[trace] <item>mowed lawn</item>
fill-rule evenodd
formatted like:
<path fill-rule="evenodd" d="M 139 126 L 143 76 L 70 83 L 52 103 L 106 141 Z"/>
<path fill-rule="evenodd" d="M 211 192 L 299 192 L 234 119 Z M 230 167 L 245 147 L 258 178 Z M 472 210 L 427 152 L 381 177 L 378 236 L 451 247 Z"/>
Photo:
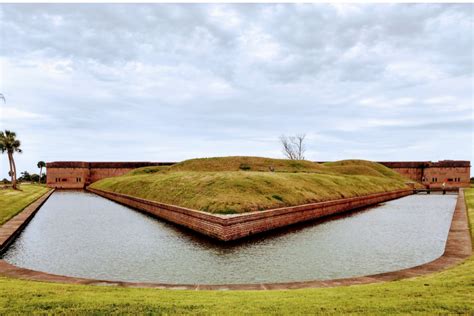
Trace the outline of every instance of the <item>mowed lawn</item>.
<path fill-rule="evenodd" d="M 4 224 L 4 223 L 10 219 L 22 210 L 27 206 L 50 190 L 46 187 L 41 185 L 31 184 L 21 184 L 19 190 L 6 189 L 0 188 L 0 225 Z"/>
<path fill-rule="evenodd" d="M 453 313 L 474 314 L 474 258 L 472 257 L 463 263 L 453 268 L 427 276 L 381 284 L 363 285 L 322 289 L 287 290 L 283 291 L 190 291 L 145 289 L 70 285 L 27 281 L 5 278 L 0 278 L 0 314 L 36 313 L 99 314 L 141 314 L 145 313 L 162 314 L 291 314 L 343 313 L 360 314 L 449 314 Z M 468 202 L 471 226 L 474 222 L 474 189 L 466 190 L 466 198 Z M 7 206 L 0 203 L 1 210 Z"/>

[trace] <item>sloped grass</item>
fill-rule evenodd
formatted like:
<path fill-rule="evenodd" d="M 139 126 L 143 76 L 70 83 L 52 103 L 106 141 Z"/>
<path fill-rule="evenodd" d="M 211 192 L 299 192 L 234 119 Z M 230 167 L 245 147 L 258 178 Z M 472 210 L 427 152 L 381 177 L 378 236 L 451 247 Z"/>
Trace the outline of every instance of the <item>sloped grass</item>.
<path fill-rule="evenodd" d="M 242 171 L 240 170 L 267 172 L 271 171 L 278 172 L 319 172 L 325 169 L 323 165 L 310 161 L 302 160 L 298 161 L 285 159 L 277 159 L 261 157 L 235 156 L 231 156 L 229 157 L 197 158 L 184 161 L 169 167 L 170 171 L 205 171 L 209 172 L 228 171 Z"/>
<path fill-rule="evenodd" d="M 403 177 L 399 174 L 391 169 L 381 164 L 369 161 L 361 160 L 344 160 L 340 161 L 332 162 L 327 162 L 323 164 L 323 166 L 329 168 L 332 172 L 351 175 L 363 175 L 384 176 L 394 178 L 402 179 Z"/>
<path fill-rule="evenodd" d="M 100 180 L 90 186 L 94 188 L 126 194 L 160 202 L 201 210 L 213 213 L 228 213 L 230 209 L 237 213 L 330 200 L 347 197 L 351 197 L 405 188 L 405 182 L 394 179 L 371 176 L 351 176 L 302 173 L 224 172 L 174 172 L 172 173 L 117 177 Z M 278 200 L 273 196 L 279 196 Z"/>
<path fill-rule="evenodd" d="M 470 226 L 471 238 L 474 241 L 474 227 L 472 226 L 474 223 L 474 186 L 471 186 L 471 189 L 464 190 L 465 194 L 465 198 L 468 209 L 468 215 L 471 220 L 469 222 Z M 473 247 L 474 245 L 474 243 L 473 242 Z"/>
<path fill-rule="evenodd" d="M 376 163 L 365 161 L 347 161 L 334 164 L 323 165 L 308 161 L 298 161 L 253 157 L 221 157 L 189 160 L 169 167 L 148 167 L 137 169 L 123 176 L 104 179 L 92 184 L 92 188 L 121 193 L 159 202 L 220 214 L 238 213 L 338 199 L 389 191 L 406 188 L 406 180 L 391 170 Z"/>
<path fill-rule="evenodd" d="M 34 184 L 23 184 L 20 186 L 20 190 L 14 190 L 10 188 L 6 189 L 0 189 L 0 225 L 6 222 L 17 214 L 27 206 L 51 189 L 46 187 L 46 186 Z"/>
<path fill-rule="evenodd" d="M 320 289 L 287 290 L 281 291 L 191 291 L 123 288 L 94 286 L 85 286 L 27 281 L 0 277 L 0 314 L 160 314 L 188 314 L 201 315 L 214 314 L 224 315 L 249 314 L 343 314 L 372 315 L 387 314 L 474 314 L 474 258 L 472 257 L 463 263 L 445 271 L 426 276 L 387 283 Z M 474 189 L 465 190 L 468 205 L 471 227 L 474 221 Z M 1 202 L 0 209 L 4 209 L 5 203 Z"/>

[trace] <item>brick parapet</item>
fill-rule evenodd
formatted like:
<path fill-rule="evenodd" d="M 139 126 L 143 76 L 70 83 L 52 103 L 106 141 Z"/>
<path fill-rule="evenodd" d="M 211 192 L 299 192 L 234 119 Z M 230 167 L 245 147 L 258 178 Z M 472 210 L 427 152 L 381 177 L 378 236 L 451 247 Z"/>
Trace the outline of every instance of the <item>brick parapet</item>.
<path fill-rule="evenodd" d="M 60 161 L 58 162 L 49 162 L 46 164 L 47 170 L 47 184 L 49 187 L 61 189 L 81 189 L 94 182 L 102 179 L 116 176 L 120 176 L 137 168 L 153 166 L 168 166 L 174 164 L 174 162 L 95 162 L 73 161 Z"/>
<path fill-rule="evenodd" d="M 386 201 L 409 195 L 413 193 L 411 189 L 379 193 L 359 197 L 347 198 L 330 201 L 313 203 L 290 207 L 286 207 L 242 214 L 223 215 L 217 214 L 212 214 L 187 208 L 152 201 L 114 192 L 88 188 L 88 190 L 101 196 L 174 223 L 191 229 L 205 235 L 224 241 L 234 240 L 270 230 L 294 224 L 369 206 Z"/>

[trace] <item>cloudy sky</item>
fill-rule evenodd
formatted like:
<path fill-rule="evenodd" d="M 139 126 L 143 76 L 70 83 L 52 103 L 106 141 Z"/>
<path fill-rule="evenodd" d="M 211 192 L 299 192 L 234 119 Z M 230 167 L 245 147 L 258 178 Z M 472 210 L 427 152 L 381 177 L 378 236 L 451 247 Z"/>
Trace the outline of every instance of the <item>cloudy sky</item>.
<path fill-rule="evenodd" d="M 97 5 L 54 5 L 0 4 L 0 92 L 6 96 L 6 104 L 0 104 L 0 128 L 15 130 L 22 142 L 23 154 L 17 156 L 18 170 L 36 171 L 37 160 L 136 161 L 177 161 L 189 158 L 230 155 L 282 156 L 278 139 L 281 134 L 307 133 L 307 160 L 335 160 L 353 158 L 376 160 L 407 160 L 474 159 L 473 146 L 474 123 L 473 102 L 474 7 L 470 5 L 199 5 Z M 0 178 L 7 175 L 7 162 L 4 154 L 0 163 Z"/>

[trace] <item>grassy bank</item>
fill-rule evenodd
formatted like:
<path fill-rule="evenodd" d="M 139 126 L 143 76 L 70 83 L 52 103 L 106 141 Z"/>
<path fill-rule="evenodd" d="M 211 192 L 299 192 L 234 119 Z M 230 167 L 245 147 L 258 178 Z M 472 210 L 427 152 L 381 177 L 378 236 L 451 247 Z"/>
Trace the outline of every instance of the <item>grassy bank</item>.
<path fill-rule="evenodd" d="M 451 269 L 427 276 L 387 283 L 323 289 L 314 289 L 275 291 L 183 291 L 144 289 L 115 288 L 96 286 L 83 286 L 26 281 L 0 277 L 0 314 L 62 313 L 73 314 L 140 314 L 145 313 L 168 314 L 221 314 L 230 315 L 246 313 L 251 314 L 304 314 L 327 313 L 374 314 L 461 314 L 474 314 L 474 258 L 472 257 L 463 263 Z M 474 222 L 474 189 L 470 189 L 466 192 L 471 226 Z M 5 200 L 1 200 L 0 211 L 6 207 Z"/>
<path fill-rule="evenodd" d="M 50 189 L 42 185 L 30 184 L 21 184 L 20 190 L 4 189 L 0 189 L 0 226 L 21 211 L 25 206 L 30 204 L 44 194 Z"/>
<path fill-rule="evenodd" d="M 252 157 L 225 157 L 221 158 L 193 159 L 168 167 L 147 167 L 135 170 L 123 176 L 105 179 L 96 182 L 90 187 L 139 197 L 164 203 L 177 205 L 214 213 L 238 213 L 331 200 L 340 198 L 351 197 L 406 188 L 406 180 L 390 169 L 373 162 L 352 160 L 323 164 L 306 161 L 297 161 Z"/>
<path fill-rule="evenodd" d="M 466 202 L 468 209 L 468 215 L 470 219 L 469 223 L 470 225 L 471 238 L 474 242 L 474 194 L 474 186 L 471 186 L 471 189 L 465 190 L 465 196 Z M 474 247 L 474 243 L 473 241 L 473 245 Z"/>

